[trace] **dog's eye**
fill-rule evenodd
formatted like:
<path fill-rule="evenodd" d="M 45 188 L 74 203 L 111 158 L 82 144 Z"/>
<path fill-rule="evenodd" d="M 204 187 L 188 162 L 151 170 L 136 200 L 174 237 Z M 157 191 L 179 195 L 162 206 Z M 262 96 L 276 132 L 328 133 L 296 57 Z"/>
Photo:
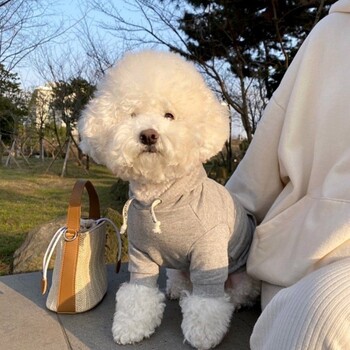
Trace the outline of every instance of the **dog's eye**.
<path fill-rule="evenodd" d="M 175 119 L 173 114 L 169 113 L 166 113 L 165 112 L 164 117 L 168 119 L 173 120 Z"/>
<path fill-rule="evenodd" d="M 134 112 L 133 112 L 129 115 L 133 118 L 136 117 L 136 113 Z"/>

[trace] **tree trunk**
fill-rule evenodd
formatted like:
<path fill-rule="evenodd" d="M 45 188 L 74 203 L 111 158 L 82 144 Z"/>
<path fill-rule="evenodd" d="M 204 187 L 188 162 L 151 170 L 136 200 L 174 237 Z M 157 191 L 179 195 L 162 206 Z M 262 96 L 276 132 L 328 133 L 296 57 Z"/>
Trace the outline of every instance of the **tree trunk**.
<path fill-rule="evenodd" d="M 2 163 L 3 154 L 5 149 L 5 146 L 2 141 L 2 136 L 0 133 L 0 167 L 4 166 L 3 165 L 3 161 Z"/>
<path fill-rule="evenodd" d="M 62 177 L 64 177 L 66 175 L 67 169 L 67 164 L 69 157 L 71 143 L 71 139 L 69 137 L 66 148 L 66 153 L 62 169 L 61 176 Z"/>

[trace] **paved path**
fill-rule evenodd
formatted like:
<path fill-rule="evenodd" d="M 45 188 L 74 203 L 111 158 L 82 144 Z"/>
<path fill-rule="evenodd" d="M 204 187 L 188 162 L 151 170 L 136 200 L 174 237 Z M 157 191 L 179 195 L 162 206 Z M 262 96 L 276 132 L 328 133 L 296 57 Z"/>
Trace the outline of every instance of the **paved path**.
<path fill-rule="evenodd" d="M 59 315 L 49 311 L 45 307 L 45 297 L 40 294 L 41 272 L 13 275 L 0 277 L 0 350 L 7 350 L 79 350 L 89 349 L 96 350 L 122 349 L 163 350 L 193 349 L 189 344 L 184 344 L 180 326 L 181 322 L 181 312 L 177 301 L 168 301 L 162 324 L 150 338 L 134 345 L 121 346 L 114 343 L 111 334 L 111 326 L 115 306 L 114 304 L 115 292 L 121 283 L 128 280 L 127 265 L 123 265 L 120 273 L 115 275 L 113 266 L 108 266 L 109 288 L 106 296 L 96 308 L 86 313 L 74 315 Z M 251 331 L 259 313 L 257 308 L 236 313 L 232 319 L 230 331 L 216 350 L 248 350 Z M 163 289 L 166 281 L 163 273 L 160 280 L 160 285 Z"/>

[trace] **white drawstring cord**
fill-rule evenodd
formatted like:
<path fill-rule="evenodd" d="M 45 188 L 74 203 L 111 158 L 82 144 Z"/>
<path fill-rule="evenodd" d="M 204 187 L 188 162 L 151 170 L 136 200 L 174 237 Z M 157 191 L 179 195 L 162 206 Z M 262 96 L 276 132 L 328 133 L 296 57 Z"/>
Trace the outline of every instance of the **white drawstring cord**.
<path fill-rule="evenodd" d="M 122 249 L 122 243 L 120 233 L 117 227 L 112 220 L 111 220 L 107 218 L 101 218 L 95 221 L 97 225 L 101 223 L 102 222 L 107 222 L 111 224 L 115 231 L 117 237 L 118 243 L 118 251 L 117 262 L 121 261 Z"/>
<path fill-rule="evenodd" d="M 157 218 L 154 211 L 155 207 L 161 203 L 162 203 L 162 199 L 156 198 L 152 203 L 150 208 L 150 212 L 154 225 L 153 232 L 156 233 L 161 233 L 161 231 L 160 227 L 161 223 Z M 131 203 L 135 200 L 135 197 L 131 197 L 125 204 L 122 211 L 123 221 L 123 223 L 121 227 L 120 234 L 124 234 L 126 232 L 127 228 L 128 214 Z"/>
<path fill-rule="evenodd" d="M 131 197 L 125 204 L 122 211 L 123 221 L 123 223 L 121 227 L 120 234 L 125 234 L 126 230 L 127 230 L 127 226 L 128 214 L 129 208 L 132 202 L 135 198 L 136 197 Z"/>
<path fill-rule="evenodd" d="M 161 203 L 162 203 L 162 199 L 156 198 L 152 203 L 150 208 L 150 212 L 154 225 L 153 232 L 156 233 L 161 233 L 161 231 L 160 227 L 161 223 L 157 218 L 154 211 L 155 207 Z M 125 204 L 122 211 L 123 221 L 123 223 L 121 227 L 120 234 L 124 234 L 126 232 L 127 228 L 128 214 L 131 203 L 135 200 L 135 197 L 131 197 Z"/>
<path fill-rule="evenodd" d="M 161 203 L 162 203 L 162 200 L 158 198 L 153 201 L 151 206 L 150 211 L 154 225 L 153 232 L 156 233 L 160 234 L 161 232 L 161 231 L 160 227 L 161 223 L 157 218 L 154 211 L 155 207 Z"/>
<path fill-rule="evenodd" d="M 42 294 L 45 294 L 47 287 L 47 272 L 50 261 L 54 251 L 62 235 L 66 233 L 67 229 L 66 227 L 60 227 L 56 232 L 50 242 L 46 251 L 44 255 L 43 262 L 43 269 L 42 284 L 43 282 Z"/>

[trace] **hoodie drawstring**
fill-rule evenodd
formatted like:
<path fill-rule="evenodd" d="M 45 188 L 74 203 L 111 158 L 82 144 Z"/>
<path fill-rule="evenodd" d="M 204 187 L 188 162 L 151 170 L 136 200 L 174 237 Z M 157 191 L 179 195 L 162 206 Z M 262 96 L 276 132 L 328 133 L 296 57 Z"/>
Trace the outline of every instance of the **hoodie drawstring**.
<path fill-rule="evenodd" d="M 152 203 L 150 210 L 150 211 L 154 225 L 153 232 L 156 233 L 160 234 L 161 232 L 161 231 L 160 227 L 161 223 L 157 218 L 154 211 L 155 207 L 161 203 L 162 203 L 162 200 L 160 199 L 155 199 Z"/>
<path fill-rule="evenodd" d="M 159 205 L 162 201 L 161 199 L 157 198 L 152 203 L 150 208 L 150 212 L 154 225 L 153 232 L 156 233 L 161 233 L 161 229 L 160 228 L 161 223 L 157 218 L 155 214 L 155 207 Z M 131 197 L 125 204 L 122 211 L 123 220 L 123 224 L 122 224 L 120 233 L 123 234 L 126 232 L 127 228 L 128 214 L 131 203 L 135 200 L 135 197 Z"/>
<path fill-rule="evenodd" d="M 121 227 L 120 234 L 125 234 L 126 230 L 127 230 L 127 226 L 128 214 L 129 208 L 131 204 L 135 198 L 136 197 L 131 197 L 125 204 L 122 210 L 123 223 Z"/>

